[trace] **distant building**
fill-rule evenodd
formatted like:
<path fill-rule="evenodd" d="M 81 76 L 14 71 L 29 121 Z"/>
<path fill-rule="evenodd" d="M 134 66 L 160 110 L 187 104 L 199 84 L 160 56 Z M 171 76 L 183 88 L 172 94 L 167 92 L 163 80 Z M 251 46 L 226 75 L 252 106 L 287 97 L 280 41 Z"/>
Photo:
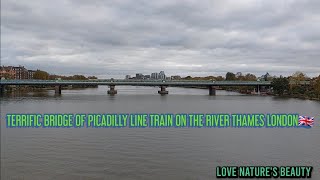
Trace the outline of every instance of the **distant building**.
<path fill-rule="evenodd" d="M 28 75 L 27 79 L 33 79 L 34 73 L 37 71 L 32 70 L 28 70 Z"/>
<path fill-rule="evenodd" d="M 136 79 L 143 79 L 144 78 L 143 74 L 139 73 L 136 74 Z"/>
<path fill-rule="evenodd" d="M 171 76 L 171 80 L 180 80 L 182 78 L 180 76 L 176 75 L 175 76 Z"/>
<path fill-rule="evenodd" d="M 258 77 L 258 80 L 261 81 L 270 81 L 274 78 L 267 72 L 266 74 L 261 76 L 262 77 Z"/>
<path fill-rule="evenodd" d="M 264 76 L 265 81 L 272 80 L 272 76 L 267 72 Z"/>
<path fill-rule="evenodd" d="M 18 67 L 13 67 L 13 69 L 15 72 L 15 79 L 28 79 L 28 71 L 25 67 L 24 69 L 24 66 L 16 66 Z"/>
<path fill-rule="evenodd" d="M 130 75 L 126 75 L 125 78 L 125 79 L 129 80 L 127 79 L 131 79 L 131 76 Z"/>
<path fill-rule="evenodd" d="M 1 67 L 0 68 L 0 78 L 11 79 L 15 79 L 15 72 L 12 66 L 3 66 Z"/>
<path fill-rule="evenodd" d="M 149 75 L 144 75 L 144 79 L 150 79 L 152 77 Z"/>
<path fill-rule="evenodd" d="M 152 73 L 151 75 L 151 79 L 158 79 L 158 73 Z"/>
<path fill-rule="evenodd" d="M 33 79 L 34 73 L 37 71 L 32 70 L 28 70 L 23 66 L 4 66 L 0 67 L 0 78 L 11 79 Z"/>
<path fill-rule="evenodd" d="M 164 71 L 160 71 L 159 76 L 158 74 L 158 79 L 166 79 L 166 77 Z"/>

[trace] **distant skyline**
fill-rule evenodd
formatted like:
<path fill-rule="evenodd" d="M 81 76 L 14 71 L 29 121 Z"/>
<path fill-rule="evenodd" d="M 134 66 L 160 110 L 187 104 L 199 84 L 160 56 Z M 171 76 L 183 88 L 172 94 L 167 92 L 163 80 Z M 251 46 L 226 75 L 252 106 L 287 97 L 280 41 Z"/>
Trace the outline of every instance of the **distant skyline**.
<path fill-rule="evenodd" d="M 190 0 L 167 0 L 157 1 L 141 0 L 133 1 L 123 0 L 117 1 L 85 0 L 59 0 L 55 1 L 43 0 L 28 1 L 24 0 L 15 1 L 11 0 L 2 0 L 1 5 L 1 65 L 22 65 L 29 69 L 41 69 L 53 74 L 70 75 L 79 74 L 94 75 L 100 78 L 123 78 L 126 74 L 133 75 L 137 73 L 148 74 L 155 72 L 165 71 L 166 75 L 195 76 L 224 76 L 228 72 L 234 72 L 250 73 L 260 76 L 268 72 L 272 75 L 291 75 L 296 71 L 301 71 L 312 77 L 320 75 L 320 0 L 289 0 L 285 1 L 279 0 L 243 0 L 239 1 L 227 0 L 206 0 L 202 1 Z"/>

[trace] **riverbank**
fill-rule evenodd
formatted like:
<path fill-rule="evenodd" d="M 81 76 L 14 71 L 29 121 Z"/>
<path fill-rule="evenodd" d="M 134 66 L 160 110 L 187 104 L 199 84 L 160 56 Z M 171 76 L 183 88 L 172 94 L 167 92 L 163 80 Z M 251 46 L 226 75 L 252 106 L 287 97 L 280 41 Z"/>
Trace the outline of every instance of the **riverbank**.
<path fill-rule="evenodd" d="M 252 95 L 272 96 L 276 97 L 291 98 L 300 99 L 307 100 L 320 101 L 320 98 L 310 97 L 302 95 L 282 95 L 276 94 L 265 92 L 260 92 L 260 94 L 259 94 L 255 92 L 248 93 L 248 92 L 235 91 L 233 92 L 237 92 L 241 94 Z"/>
<path fill-rule="evenodd" d="M 8 86 L 5 88 L 5 92 L 18 92 L 16 91 L 23 92 L 40 92 L 50 90 L 55 90 L 55 87 L 42 87 L 36 86 L 38 87 L 26 86 Z M 98 88 L 98 86 L 62 86 L 62 90 L 80 90 L 88 88 Z"/>
<path fill-rule="evenodd" d="M 271 96 L 278 97 L 291 98 L 307 100 L 320 101 L 320 98 L 313 97 L 309 97 L 304 95 L 282 95 L 274 94 L 270 92 L 260 92 L 260 94 L 256 93 L 258 92 L 247 90 L 248 91 L 243 90 L 233 89 L 219 88 L 216 90 L 223 90 L 228 91 L 235 92 L 246 95 L 251 95 L 256 96 L 254 95 Z M 182 87 L 185 88 L 202 89 L 209 89 L 206 87 Z"/>
<path fill-rule="evenodd" d="M 272 96 L 278 97 L 289 98 L 301 99 L 305 100 L 309 100 L 320 101 L 320 98 L 310 97 L 302 95 L 283 95 L 273 94 Z"/>

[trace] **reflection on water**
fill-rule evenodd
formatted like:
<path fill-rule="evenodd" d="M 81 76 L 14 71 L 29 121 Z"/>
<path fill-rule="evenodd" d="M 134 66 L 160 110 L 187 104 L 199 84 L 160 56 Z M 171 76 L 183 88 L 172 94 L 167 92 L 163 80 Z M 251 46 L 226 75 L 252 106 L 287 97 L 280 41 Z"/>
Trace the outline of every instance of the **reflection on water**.
<path fill-rule="evenodd" d="M 74 180 L 83 179 L 172 179 L 176 180 L 193 179 L 215 179 L 215 167 L 226 165 L 314 165 L 313 179 L 320 179 L 319 171 L 320 165 L 319 127 L 308 129 L 303 129 L 225 128 L 168 128 L 154 129 L 150 128 L 94 129 L 53 129 L 6 129 L 4 116 L 8 113 L 295 113 L 317 116 L 315 124 L 319 124 L 319 116 L 320 103 L 315 101 L 262 96 L 253 96 L 241 95 L 235 92 L 217 91 L 217 96 L 209 96 L 207 89 L 168 88 L 170 94 L 162 97 L 157 93 L 158 87 L 115 86 L 119 93 L 113 97 L 107 94 L 108 86 L 78 90 L 63 90 L 61 96 L 56 96 L 53 91 L 8 94 L 1 98 L 1 179 L 45 179 Z"/>

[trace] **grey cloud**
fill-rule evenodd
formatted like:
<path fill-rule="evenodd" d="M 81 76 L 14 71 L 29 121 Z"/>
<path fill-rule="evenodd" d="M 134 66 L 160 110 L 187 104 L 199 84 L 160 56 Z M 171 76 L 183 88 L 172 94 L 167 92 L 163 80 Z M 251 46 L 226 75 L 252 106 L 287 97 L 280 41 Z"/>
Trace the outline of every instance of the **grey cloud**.
<path fill-rule="evenodd" d="M 117 1 L 85 0 L 30 1 L 22 0 L 18 1 L 4 0 L 1 4 L 1 65 L 24 65 L 29 68 L 40 68 L 54 74 L 88 74 L 102 77 L 121 76 L 137 72 L 148 73 L 163 70 L 169 74 L 194 75 L 223 75 L 228 71 L 236 72 L 241 71 L 262 74 L 268 71 L 278 75 L 288 75 L 298 70 L 302 70 L 312 77 L 320 74 L 320 16 L 319 12 L 320 4 L 317 0 L 293 1 L 254 1 L 250 0 L 242 1 L 211 0 L 199 1 L 188 0 L 184 1 L 173 0 L 153 1 L 144 0 L 136 1 L 121 0 Z"/>

